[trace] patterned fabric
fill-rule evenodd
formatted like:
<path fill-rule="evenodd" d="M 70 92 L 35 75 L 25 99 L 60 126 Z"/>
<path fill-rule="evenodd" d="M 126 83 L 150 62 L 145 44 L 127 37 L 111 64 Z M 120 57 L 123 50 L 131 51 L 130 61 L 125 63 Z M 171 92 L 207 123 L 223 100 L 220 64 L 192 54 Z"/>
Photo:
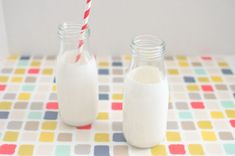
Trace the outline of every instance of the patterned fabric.
<path fill-rule="evenodd" d="M 150 156 L 175 154 L 198 155 L 235 155 L 235 77 L 234 72 L 225 59 L 221 57 L 203 56 L 192 57 L 180 56 L 170 56 L 166 57 L 167 70 L 170 87 L 170 98 L 166 137 L 165 141 L 158 146 L 148 149 L 137 149 L 129 146 L 126 142 L 122 132 L 122 124 L 123 94 L 122 94 L 124 74 L 131 58 L 127 55 L 120 57 L 98 57 L 97 59 L 99 78 L 99 112 L 97 116 L 97 120 L 91 125 L 76 128 L 65 125 L 60 119 L 58 112 L 58 106 L 54 74 L 55 56 L 18 56 L 12 55 L 0 62 L 0 155 L 4 154 L 15 155 L 56 155 L 60 156 L 77 155 L 81 154 L 86 155 L 105 156 L 112 155 L 117 156 L 140 155 Z"/>

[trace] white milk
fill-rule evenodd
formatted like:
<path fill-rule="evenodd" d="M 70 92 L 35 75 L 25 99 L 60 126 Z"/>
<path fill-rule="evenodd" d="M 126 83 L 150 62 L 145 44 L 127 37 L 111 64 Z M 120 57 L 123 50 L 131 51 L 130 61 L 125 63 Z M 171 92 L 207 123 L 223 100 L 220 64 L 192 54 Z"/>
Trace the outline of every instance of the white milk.
<path fill-rule="evenodd" d="M 164 139 L 165 135 L 167 119 L 168 102 L 169 96 L 168 83 L 166 78 L 162 80 L 162 76 L 157 67 L 149 66 L 142 66 L 136 68 L 132 70 L 128 73 L 125 81 L 124 96 L 123 129 L 125 137 L 128 143 L 134 146 L 144 148 L 151 147 L 160 143 Z"/>
<path fill-rule="evenodd" d="M 57 89 L 59 105 L 59 110 L 61 118 L 64 122 L 70 125 L 77 126 L 86 125 L 91 123 L 95 120 L 97 111 L 98 97 L 98 85 L 97 68 L 95 59 L 93 58 L 88 62 L 84 61 L 84 57 L 80 58 L 79 62 L 74 63 L 76 53 L 76 49 L 72 51 L 68 51 L 63 54 L 58 56 L 57 60 L 56 73 L 56 77 Z"/>

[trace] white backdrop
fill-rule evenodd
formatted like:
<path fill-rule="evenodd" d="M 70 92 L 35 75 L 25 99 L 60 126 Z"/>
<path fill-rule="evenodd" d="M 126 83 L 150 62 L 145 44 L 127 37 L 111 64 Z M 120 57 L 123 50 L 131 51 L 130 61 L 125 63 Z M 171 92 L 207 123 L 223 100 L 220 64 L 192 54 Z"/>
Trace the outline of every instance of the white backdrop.
<path fill-rule="evenodd" d="M 6 32 L 5 28 L 4 17 L 2 9 L 2 5 L 1 0 L 0 1 L 0 56 L 3 56 L 7 55 L 8 51 L 7 43 Z"/>
<path fill-rule="evenodd" d="M 224 53 L 231 54 L 235 53 L 235 0 L 144 0 L 93 0 L 92 12 L 90 20 L 90 26 L 92 31 L 91 40 L 91 47 L 92 51 L 98 54 L 106 54 L 111 53 L 116 54 L 129 52 L 129 44 L 132 37 L 138 34 L 149 33 L 157 35 L 166 41 L 167 47 L 169 53 L 185 53 L 189 54 L 202 53 Z M 31 53 L 35 54 L 37 53 L 48 54 L 57 53 L 58 49 L 58 41 L 56 33 L 57 25 L 65 21 L 70 22 L 81 22 L 81 19 L 84 6 L 84 0 L 3 0 L 3 9 L 8 41 L 9 52 L 14 53 L 14 52 Z"/>

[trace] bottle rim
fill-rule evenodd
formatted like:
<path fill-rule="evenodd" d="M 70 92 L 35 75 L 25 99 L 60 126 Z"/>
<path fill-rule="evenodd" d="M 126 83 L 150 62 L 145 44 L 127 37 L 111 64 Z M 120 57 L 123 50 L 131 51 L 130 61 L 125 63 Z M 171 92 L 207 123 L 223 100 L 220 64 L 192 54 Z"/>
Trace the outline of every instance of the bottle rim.
<path fill-rule="evenodd" d="M 82 25 L 78 23 L 66 23 L 68 22 L 64 23 L 58 25 L 58 29 L 57 33 L 60 39 L 63 39 L 76 38 L 85 40 L 86 39 L 90 36 L 90 28 L 88 27 L 84 30 L 83 35 L 79 35 L 81 34 L 80 30 L 81 30 Z"/>
<path fill-rule="evenodd" d="M 135 56 L 139 56 L 145 58 L 158 58 L 164 56 L 165 52 L 165 42 L 161 39 L 156 36 L 149 34 L 142 34 L 144 35 L 139 35 L 133 38 L 133 39 L 131 42 L 130 46 L 132 50 L 132 54 Z"/>

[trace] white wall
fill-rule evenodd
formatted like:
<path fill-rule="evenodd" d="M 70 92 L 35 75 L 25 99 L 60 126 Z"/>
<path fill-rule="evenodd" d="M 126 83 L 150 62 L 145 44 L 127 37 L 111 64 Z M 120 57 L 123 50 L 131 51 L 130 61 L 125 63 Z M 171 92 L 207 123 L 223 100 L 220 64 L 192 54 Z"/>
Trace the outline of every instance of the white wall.
<path fill-rule="evenodd" d="M 2 4 L 2 0 L 0 0 L 0 57 L 2 57 L 8 54 L 7 38 L 6 33 L 5 27 L 5 23 L 3 13 Z"/>
<path fill-rule="evenodd" d="M 156 34 L 165 40 L 168 48 L 168 52 L 173 53 L 186 53 L 190 54 L 201 53 L 225 53 L 230 54 L 235 53 L 235 1 L 233 0 L 142 0 L 93 0 L 92 13 L 90 20 L 90 26 L 92 30 L 91 42 L 92 50 L 98 54 L 105 53 L 123 53 L 129 51 L 129 44 L 132 37 L 137 34 L 148 33 Z M 58 50 L 58 42 L 56 34 L 57 25 L 64 21 L 74 21 L 81 22 L 81 19 L 85 0 L 3 0 L 3 4 L 10 52 L 39 53 L 56 53 Z"/>

